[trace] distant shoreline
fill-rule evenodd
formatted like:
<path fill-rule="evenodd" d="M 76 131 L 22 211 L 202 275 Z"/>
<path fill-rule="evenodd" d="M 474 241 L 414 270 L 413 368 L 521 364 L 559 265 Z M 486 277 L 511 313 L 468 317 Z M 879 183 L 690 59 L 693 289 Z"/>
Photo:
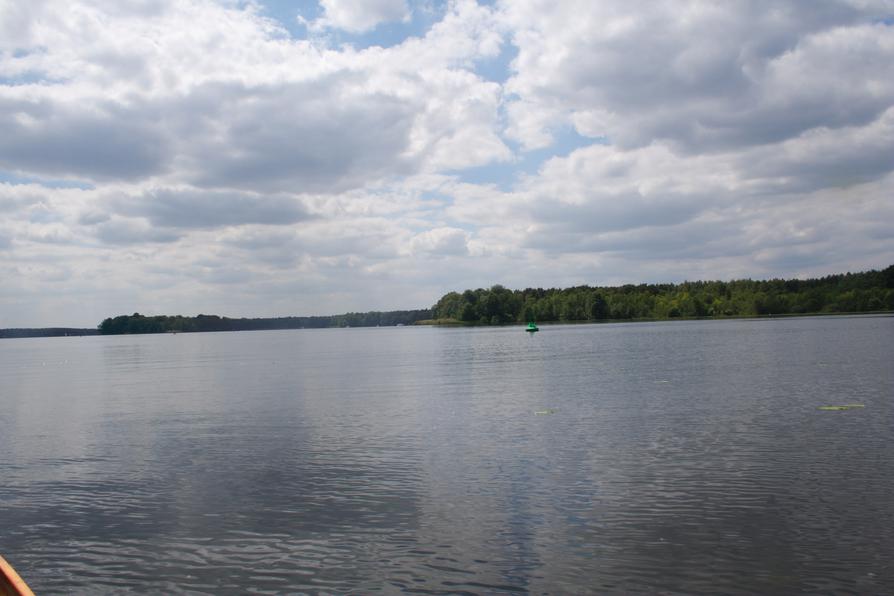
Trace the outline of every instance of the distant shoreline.
<path fill-rule="evenodd" d="M 831 275 L 816 279 L 707 281 L 603 287 L 587 285 L 565 288 L 511 290 L 500 285 L 444 294 L 435 305 L 427 309 L 357 312 L 326 316 L 299 316 L 264 318 L 231 318 L 214 315 L 121 315 L 103 320 L 96 329 L 57 327 L 48 328 L 0 329 L 0 338 L 175 333 L 319 328 L 380 327 L 417 325 L 456 326 L 510 325 L 536 321 L 540 323 L 637 322 L 643 321 L 757 319 L 788 317 L 870 314 L 894 314 L 894 264 L 882 270 Z"/>
<path fill-rule="evenodd" d="M 826 312 L 792 313 L 776 314 L 744 315 L 727 315 L 683 317 L 648 318 L 608 319 L 592 319 L 538 322 L 539 325 L 576 325 L 599 324 L 638 323 L 687 321 L 734 320 L 764 320 L 788 318 L 819 317 L 874 316 L 894 316 L 894 310 L 880 310 L 878 311 Z M 508 326 L 522 326 L 526 324 L 518 321 L 498 325 L 486 323 L 460 321 L 453 319 L 432 319 L 418 322 L 414 325 L 421 326 L 448 327 L 485 327 Z"/>
<path fill-rule="evenodd" d="M 23 338 L 46 337 L 85 336 L 91 336 L 100 335 L 99 329 L 83 328 L 52 327 L 50 328 L 14 328 L 0 329 L 0 338 Z"/>
<path fill-rule="evenodd" d="M 894 317 L 894 311 L 885 310 L 868 312 L 829 312 L 746 315 L 692 317 L 620 319 L 613 319 L 545 322 L 540 325 L 591 325 L 633 323 L 700 321 L 768 320 L 791 318 L 824 317 L 873 316 Z M 83 328 L 9 328 L 0 330 L 0 339 L 97 336 L 104 335 L 97 329 Z M 525 324 L 516 322 L 497 325 L 452 320 L 444 321 L 428 319 L 419 321 L 409 326 L 448 327 L 461 327 L 465 328 L 484 327 L 502 327 L 521 326 Z M 185 331 L 182 333 L 206 333 L 252 331 L 271 331 L 313 329 L 343 329 L 351 326 L 340 327 L 271 327 L 252 329 L 231 329 L 207 331 Z M 177 331 L 163 331 L 151 333 L 111 334 L 106 335 L 152 335 L 181 333 Z M 370 328 L 383 327 L 382 325 L 359 325 L 355 328 Z M 407 325 L 396 324 L 385 327 L 399 327 Z"/>

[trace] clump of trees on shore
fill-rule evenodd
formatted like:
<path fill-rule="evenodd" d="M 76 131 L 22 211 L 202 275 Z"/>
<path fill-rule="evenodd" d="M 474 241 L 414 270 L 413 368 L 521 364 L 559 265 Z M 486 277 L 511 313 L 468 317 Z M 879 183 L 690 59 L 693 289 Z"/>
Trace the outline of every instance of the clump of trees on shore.
<path fill-rule="evenodd" d="M 451 292 L 442 297 L 432 309 L 435 321 L 492 324 L 533 321 L 573 321 L 659 319 L 686 317 L 723 317 L 825 313 L 853 313 L 894 310 L 894 265 L 883 270 L 832 275 L 817 279 L 755 281 L 751 280 L 686 282 L 678 284 L 646 284 L 611 287 L 580 286 L 562 289 L 529 288 L 522 290 L 511 290 L 497 284 L 491 288 Z"/>
<path fill-rule="evenodd" d="M 430 309 L 417 310 L 355 313 L 327 316 L 260 318 L 231 318 L 200 314 L 194 317 L 177 316 L 145 316 L 138 313 L 105 319 L 99 326 L 99 332 L 104 335 L 160 333 L 171 332 L 197 332 L 286 329 L 344 327 L 357 327 L 411 325 L 420 320 L 431 318 L 432 314 Z"/>

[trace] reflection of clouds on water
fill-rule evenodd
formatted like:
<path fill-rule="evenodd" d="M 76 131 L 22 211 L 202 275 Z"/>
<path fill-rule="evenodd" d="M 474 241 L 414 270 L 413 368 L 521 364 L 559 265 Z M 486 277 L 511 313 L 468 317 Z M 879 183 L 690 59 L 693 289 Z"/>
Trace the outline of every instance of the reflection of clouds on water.
<path fill-rule="evenodd" d="M 894 517 L 887 401 L 894 379 L 885 357 L 892 352 L 891 318 L 767 320 L 552 326 L 531 338 L 520 327 L 444 329 L 432 328 L 318 330 L 19 340 L 0 343 L 4 390 L 0 395 L 3 524 L 0 537 L 37 590 L 51 592 L 129 589 L 151 593 L 189 590 L 222 593 L 301 590 L 373 592 L 379 590 L 582 592 L 718 591 L 789 592 L 854 587 L 870 592 L 885 591 L 894 581 L 880 554 L 894 549 L 884 520 Z M 843 413 L 817 411 L 816 404 L 839 401 L 843 391 L 866 408 Z"/>

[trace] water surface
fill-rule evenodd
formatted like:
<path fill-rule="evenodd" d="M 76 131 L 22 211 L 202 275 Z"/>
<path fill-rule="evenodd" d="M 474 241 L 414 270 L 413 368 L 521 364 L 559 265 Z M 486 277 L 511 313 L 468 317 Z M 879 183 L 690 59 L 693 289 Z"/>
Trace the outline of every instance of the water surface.
<path fill-rule="evenodd" d="M 541 594 L 586 593 L 894 593 L 894 358 L 894 317 L 829 317 L 823 318 L 551 326 L 532 336 L 518 327 L 464 329 L 392 328 L 1 340 L 0 352 L 0 550 L 40 594 L 524 593 Z M 839 412 L 819 411 L 818 405 L 861 403 L 865 408 Z"/>

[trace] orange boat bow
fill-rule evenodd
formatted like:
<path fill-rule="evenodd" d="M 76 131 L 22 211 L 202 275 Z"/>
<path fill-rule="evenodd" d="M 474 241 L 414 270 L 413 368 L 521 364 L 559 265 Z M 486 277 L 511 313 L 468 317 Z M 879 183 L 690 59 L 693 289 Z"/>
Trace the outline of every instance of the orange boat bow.
<path fill-rule="evenodd" d="M 0 596 L 34 596 L 33 592 L 1 555 L 0 558 Z"/>

